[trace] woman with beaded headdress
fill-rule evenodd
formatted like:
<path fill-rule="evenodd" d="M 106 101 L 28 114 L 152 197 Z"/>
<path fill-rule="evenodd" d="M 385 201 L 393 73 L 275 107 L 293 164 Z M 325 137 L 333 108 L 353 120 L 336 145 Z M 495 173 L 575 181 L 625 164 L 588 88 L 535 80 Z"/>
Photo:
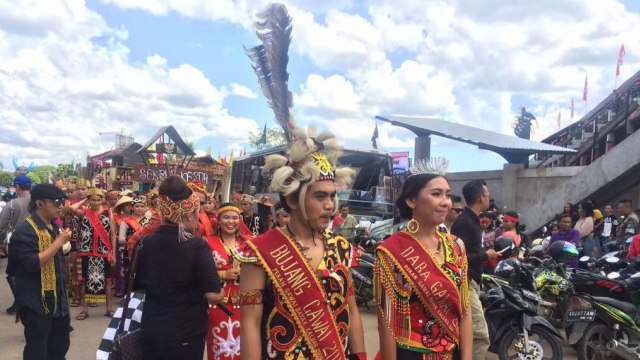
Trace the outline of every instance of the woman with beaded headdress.
<path fill-rule="evenodd" d="M 114 230 L 117 235 L 117 241 L 115 249 L 116 256 L 116 260 L 113 273 L 115 288 L 115 294 L 117 297 L 121 297 L 125 294 L 126 284 L 126 267 L 129 262 L 128 252 L 126 250 L 126 222 L 132 222 L 131 217 L 133 209 L 133 198 L 129 196 L 121 196 L 116 202 L 112 209 L 114 220 Z"/>
<path fill-rule="evenodd" d="M 76 316 L 76 320 L 85 320 L 89 315 L 89 304 L 106 303 L 106 316 L 112 317 L 113 313 L 109 288 L 111 284 L 111 268 L 115 263 L 116 236 L 113 216 L 111 210 L 103 208 L 104 192 L 96 188 L 91 188 L 87 191 L 88 207 L 83 209 L 77 205 L 82 203 L 73 204 L 72 208 L 77 216 L 81 219 L 80 238 L 77 256 L 82 260 L 82 271 L 84 287 L 84 295 L 82 301 L 82 311 Z"/>
<path fill-rule="evenodd" d="M 244 225 L 241 216 L 241 210 L 232 203 L 223 203 L 218 210 L 215 231 L 215 235 L 206 238 L 211 249 L 213 258 L 220 278 L 224 282 L 222 303 L 234 314 L 232 318 L 215 306 L 211 307 L 209 311 L 209 331 L 207 337 L 207 356 L 209 360 L 218 359 L 240 359 L 240 328 L 241 320 L 239 297 L 239 285 L 240 263 L 255 262 L 255 258 L 249 258 L 245 256 L 246 242 L 251 236 L 241 230 L 241 225 Z"/>
<path fill-rule="evenodd" d="M 132 212 L 130 216 L 123 217 L 122 221 L 118 229 L 118 249 L 119 255 L 122 260 L 122 264 L 117 275 L 123 279 L 124 279 L 122 287 L 116 286 L 116 293 L 125 294 L 126 285 L 128 280 L 126 276 L 128 272 L 131 257 L 132 249 L 129 248 L 129 241 L 133 235 L 141 231 L 141 229 L 150 221 L 145 215 L 147 209 L 145 196 L 138 196 L 131 199 L 132 208 Z M 127 198 L 124 195 L 121 199 Z"/>
<path fill-rule="evenodd" d="M 383 242 L 376 250 L 376 263 L 374 269 L 374 295 L 378 308 L 378 313 L 381 355 L 384 360 L 402 359 L 443 360 L 458 358 L 465 360 L 471 360 L 473 338 L 465 248 L 461 240 L 439 230 L 438 225 L 443 222 L 451 206 L 449 184 L 443 175 L 447 160 L 419 162 L 411 169 L 412 175 L 406 179 L 396 203 L 402 217 L 409 220 L 406 229 L 393 235 Z"/>

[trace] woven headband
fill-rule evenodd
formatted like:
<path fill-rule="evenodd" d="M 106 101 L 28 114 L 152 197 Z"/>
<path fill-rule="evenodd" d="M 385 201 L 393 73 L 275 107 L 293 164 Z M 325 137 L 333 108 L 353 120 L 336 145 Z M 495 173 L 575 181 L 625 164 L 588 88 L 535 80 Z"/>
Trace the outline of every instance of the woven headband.
<path fill-rule="evenodd" d="M 171 200 L 167 195 L 160 195 L 160 210 L 164 219 L 174 223 L 178 223 L 189 214 L 199 209 L 199 197 L 196 192 L 193 192 L 187 199 L 176 201 Z"/>
<path fill-rule="evenodd" d="M 238 207 L 231 205 L 227 205 L 217 210 L 218 216 L 219 217 L 225 212 L 231 211 L 240 214 L 241 212 L 241 211 Z"/>

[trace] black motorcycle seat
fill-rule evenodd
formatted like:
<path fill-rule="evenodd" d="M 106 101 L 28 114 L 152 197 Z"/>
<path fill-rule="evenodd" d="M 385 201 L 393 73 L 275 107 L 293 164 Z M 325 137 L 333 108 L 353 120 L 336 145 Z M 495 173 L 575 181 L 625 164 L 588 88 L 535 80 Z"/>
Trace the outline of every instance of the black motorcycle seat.
<path fill-rule="evenodd" d="M 620 301 L 612 298 L 606 297 L 593 297 L 594 300 L 609 305 L 618 309 L 628 314 L 633 317 L 634 317 L 637 310 L 636 306 L 632 303 Z"/>

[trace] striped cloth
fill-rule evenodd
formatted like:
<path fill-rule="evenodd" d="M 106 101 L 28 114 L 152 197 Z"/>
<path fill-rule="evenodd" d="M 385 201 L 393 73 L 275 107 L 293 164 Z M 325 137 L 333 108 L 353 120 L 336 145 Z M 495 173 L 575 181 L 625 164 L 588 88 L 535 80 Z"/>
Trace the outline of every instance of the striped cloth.
<path fill-rule="evenodd" d="M 103 336 L 96 354 L 96 360 L 109 360 L 111 348 L 123 313 L 124 299 L 116 311 Z M 125 333 L 140 328 L 142 312 L 144 303 L 144 293 L 132 292 L 131 298 L 123 320 L 125 321 L 123 330 Z"/>

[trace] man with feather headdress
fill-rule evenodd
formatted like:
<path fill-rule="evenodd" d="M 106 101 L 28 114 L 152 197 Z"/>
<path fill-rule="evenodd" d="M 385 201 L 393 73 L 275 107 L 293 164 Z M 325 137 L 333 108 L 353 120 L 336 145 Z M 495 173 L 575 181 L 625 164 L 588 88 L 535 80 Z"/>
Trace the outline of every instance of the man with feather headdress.
<path fill-rule="evenodd" d="M 288 143 L 286 156 L 276 154 L 268 156 L 263 171 L 274 171 L 270 190 L 280 194 L 280 203 L 290 215 L 289 223 L 282 228 L 273 229 L 248 242 L 248 255 L 257 257 L 258 263 L 247 263 L 242 265 L 240 281 L 241 329 L 241 355 L 243 359 L 366 359 L 361 319 L 354 295 L 350 269 L 353 253 L 349 242 L 344 238 L 334 236 L 327 228 L 332 215 L 337 209 L 336 184 L 349 183 L 354 170 L 335 167 L 341 150 L 332 133 L 324 132 L 317 134 L 312 127 L 308 133 L 294 124 L 290 115 L 291 95 L 288 89 L 287 54 L 291 33 L 291 20 L 285 7 L 279 4 L 271 4 L 258 16 L 263 20 L 256 23 L 257 35 L 264 44 L 247 50 L 260 83 L 278 122 L 283 126 Z"/>

